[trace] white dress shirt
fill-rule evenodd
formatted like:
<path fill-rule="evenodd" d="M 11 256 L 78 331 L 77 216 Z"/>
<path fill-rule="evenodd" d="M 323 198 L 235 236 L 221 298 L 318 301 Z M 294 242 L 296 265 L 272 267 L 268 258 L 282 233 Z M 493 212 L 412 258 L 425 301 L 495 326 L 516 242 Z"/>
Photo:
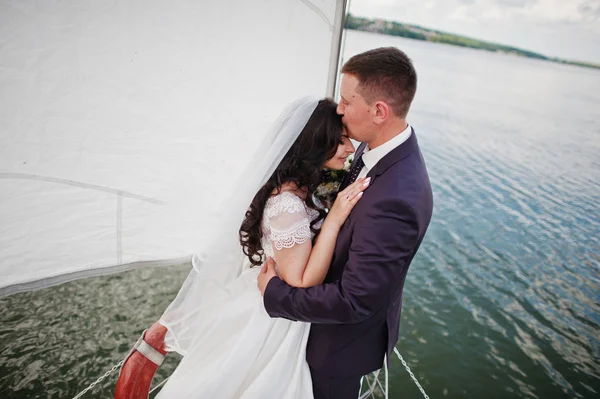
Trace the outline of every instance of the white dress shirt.
<path fill-rule="evenodd" d="M 367 144 L 362 156 L 362 159 L 365 165 L 359 173 L 358 178 L 365 177 L 369 172 L 383 157 L 406 141 L 412 133 L 411 125 L 408 125 L 406 129 L 393 138 L 374 149 L 370 150 Z"/>

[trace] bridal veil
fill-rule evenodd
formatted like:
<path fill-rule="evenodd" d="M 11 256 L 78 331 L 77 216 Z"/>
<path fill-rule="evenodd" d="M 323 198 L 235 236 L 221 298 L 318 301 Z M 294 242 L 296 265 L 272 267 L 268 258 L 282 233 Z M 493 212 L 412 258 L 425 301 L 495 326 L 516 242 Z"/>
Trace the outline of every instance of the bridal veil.
<path fill-rule="evenodd" d="M 234 191 L 226 193 L 206 193 L 222 197 L 218 211 L 209 213 L 201 208 L 197 211 L 206 213 L 203 217 L 207 231 L 203 232 L 203 237 L 210 237 L 201 243 L 199 249 L 192 259 L 192 269 L 175 299 L 166 310 L 159 322 L 169 329 L 165 339 L 166 349 L 185 355 L 197 330 L 196 323 L 202 322 L 192 315 L 201 307 L 210 306 L 211 301 L 218 301 L 220 296 L 227 295 L 226 285 L 237 277 L 249 262 L 243 253 L 239 241 L 239 229 L 249 205 L 257 191 L 265 184 L 301 132 L 318 104 L 318 99 L 302 98 L 289 105 L 270 128 L 255 152 L 242 162 L 244 172 L 234 186 Z"/>

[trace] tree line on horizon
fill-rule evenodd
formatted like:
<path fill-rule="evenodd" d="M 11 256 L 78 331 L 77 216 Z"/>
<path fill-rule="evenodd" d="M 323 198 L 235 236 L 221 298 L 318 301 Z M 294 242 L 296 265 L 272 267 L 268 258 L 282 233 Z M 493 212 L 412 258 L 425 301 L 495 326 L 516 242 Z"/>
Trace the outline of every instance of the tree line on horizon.
<path fill-rule="evenodd" d="M 440 43 L 495 52 L 502 52 L 508 54 L 578 66 L 600 69 L 600 65 L 592 63 L 566 60 L 558 58 L 549 57 L 535 52 L 521 49 L 516 47 L 498 44 L 470 38 L 465 36 L 458 35 L 426 28 L 416 25 L 411 25 L 398 22 L 379 19 L 372 19 L 361 17 L 356 17 L 349 14 L 345 23 L 345 28 L 347 29 L 371 32 L 420 40 Z"/>

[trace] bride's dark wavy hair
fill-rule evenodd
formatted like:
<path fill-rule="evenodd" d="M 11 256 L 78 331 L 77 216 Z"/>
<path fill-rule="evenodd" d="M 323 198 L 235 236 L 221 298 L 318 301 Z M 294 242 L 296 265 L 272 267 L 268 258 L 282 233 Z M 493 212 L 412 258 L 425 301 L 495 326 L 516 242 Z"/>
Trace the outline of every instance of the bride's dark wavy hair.
<path fill-rule="evenodd" d="M 274 191 L 279 193 L 283 183 L 294 183 L 298 187 L 305 187 L 309 190 L 305 201 L 308 207 L 319 211 L 319 217 L 312 221 L 310 227 L 316 237 L 320 231 L 313 226 L 327 215 L 322 209 L 318 209 L 314 203 L 312 197 L 313 192 L 321 182 L 321 171 L 325 163 L 335 155 L 343 133 L 343 127 L 341 116 L 336 113 L 337 104 L 332 99 L 324 99 L 319 102 L 302 131 L 272 175 L 256 194 L 251 203 L 239 231 L 239 238 L 244 253 L 253 265 L 257 266 L 262 264 L 264 252 L 261 244 L 262 230 L 262 221 L 265 205 L 267 201 Z"/>

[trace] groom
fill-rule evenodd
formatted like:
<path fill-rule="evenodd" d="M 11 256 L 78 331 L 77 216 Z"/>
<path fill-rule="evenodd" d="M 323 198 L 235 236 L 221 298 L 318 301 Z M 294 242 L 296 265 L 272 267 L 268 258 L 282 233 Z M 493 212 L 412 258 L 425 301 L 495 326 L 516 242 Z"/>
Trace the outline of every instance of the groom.
<path fill-rule="evenodd" d="M 356 152 L 353 165 L 341 189 L 360 177 L 371 176 L 371 183 L 340 231 L 330 269 L 323 284 L 305 289 L 291 287 L 278 278 L 271 260 L 264 266 L 258 278 L 259 288 L 264 296 L 264 304 L 269 316 L 312 323 L 307 349 L 307 359 L 311 372 L 315 399 L 357 399 L 362 376 L 382 367 L 385 353 L 389 358 L 398 339 L 403 286 L 409 266 L 423 239 L 432 215 L 432 192 L 425 164 L 419 148 L 414 130 L 405 120 L 416 91 L 417 77 L 411 61 L 401 50 L 389 47 L 371 50 L 354 56 L 343 66 L 338 113 L 342 116 L 350 137 L 363 143 Z"/>

